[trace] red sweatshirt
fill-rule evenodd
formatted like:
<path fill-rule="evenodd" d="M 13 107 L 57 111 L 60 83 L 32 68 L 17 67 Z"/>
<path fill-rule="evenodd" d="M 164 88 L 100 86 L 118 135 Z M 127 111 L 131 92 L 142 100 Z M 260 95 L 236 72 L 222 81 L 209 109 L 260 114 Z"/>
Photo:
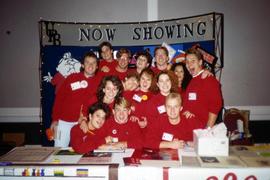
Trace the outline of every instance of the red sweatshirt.
<path fill-rule="evenodd" d="M 102 76 L 102 77 L 111 75 L 118 76 L 120 80 L 124 80 L 125 78 L 128 74 L 130 72 L 129 69 L 125 72 L 119 72 L 114 68 L 110 68 L 110 71 L 108 72 L 99 72 L 100 76 Z"/>
<path fill-rule="evenodd" d="M 148 115 L 146 112 L 148 108 L 147 104 L 151 99 L 154 96 L 152 92 L 144 92 L 139 90 L 137 91 L 125 91 L 123 94 L 124 97 L 131 102 L 133 107 L 134 107 L 134 112 L 133 110 L 130 116 L 134 116 L 140 119 L 141 121 L 144 120 L 145 117 L 148 123 Z M 141 132 L 143 136 L 147 128 L 147 125 L 145 128 L 141 128 Z M 138 101 L 141 100 L 140 102 Z"/>
<path fill-rule="evenodd" d="M 97 97 L 96 96 L 96 95 L 93 96 L 89 98 L 85 100 L 87 101 L 84 101 L 82 111 L 83 114 L 86 118 L 88 115 L 88 110 L 90 106 L 98 101 Z M 114 107 L 114 100 L 112 103 L 108 104 L 106 104 L 110 107 L 110 111 L 112 114 L 113 105 Z"/>
<path fill-rule="evenodd" d="M 153 96 L 153 93 L 151 92 L 144 92 L 140 90 L 136 91 L 124 91 L 123 95 L 135 108 L 135 113 L 139 112 L 140 110 L 140 113 L 144 114 L 145 109 L 147 102 L 149 102 Z M 147 99 L 144 99 L 145 98 Z"/>
<path fill-rule="evenodd" d="M 163 116 L 166 115 L 165 106 L 165 104 L 166 96 L 164 96 L 160 93 L 157 94 L 152 96 L 152 98 L 147 102 L 145 106 L 146 108 L 143 110 L 149 122 L 155 121 L 159 116 Z"/>
<path fill-rule="evenodd" d="M 115 69 L 115 68 L 117 65 L 117 60 L 114 59 L 112 62 L 109 62 L 103 59 L 99 61 L 99 70 L 103 69 L 102 68 L 102 67 L 107 66 L 111 71 L 111 69 Z"/>
<path fill-rule="evenodd" d="M 52 85 L 56 86 L 55 87 L 55 94 L 57 94 L 61 86 L 64 82 L 66 78 L 60 73 L 58 71 L 53 77 L 51 81 Z"/>
<path fill-rule="evenodd" d="M 105 140 L 105 134 L 103 129 L 100 129 L 85 133 L 80 129 L 80 125 L 75 125 L 71 130 L 71 136 L 70 143 L 73 149 L 78 153 L 79 153 L 83 154 L 98 148 L 101 145 L 106 143 Z"/>
<path fill-rule="evenodd" d="M 163 138 L 164 135 L 168 134 L 172 135 L 172 139 L 177 139 L 187 141 L 192 141 L 193 139 L 193 129 L 197 129 L 201 126 L 195 118 L 187 119 L 184 116 L 180 115 L 181 120 L 180 121 L 177 125 L 172 125 L 169 121 L 167 114 L 166 116 L 160 116 L 156 121 L 149 124 L 147 134 L 145 135 L 144 146 L 145 147 L 154 149 L 158 149 L 160 144 L 162 141 L 166 141 L 166 138 Z"/>
<path fill-rule="evenodd" d="M 118 76 L 120 80 L 124 80 L 124 78 L 128 75 L 126 74 L 130 71 L 123 72 L 123 73 L 116 71 L 116 68 L 118 64 L 118 61 L 116 60 L 111 61 L 113 62 L 108 62 L 105 60 L 101 60 L 99 65 L 99 69 L 100 69 L 105 66 L 109 67 L 110 71 L 108 72 L 100 72 L 101 76 L 105 76 L 112 75 Z"/>
<path fill-rule="evenodd" d="M 184 108 L 194 114 L 195 114 L 196 118 L 197 119 L 201 121 L 204 125 L 204 128 L 207 124 L 209 111 L 210 112 L 217 115 L 219 112 L 223 104 L 223 100 L 222 97 L 220 84 L 216 79 L 215 77 L 211 76 L 204 79 L 201 78 L 201 75 L 198 76 L 193 78 L 190 82 L 186 90 L 184 101 Z"/>
<path fill-rule="evenodd" d="M 131 122 L 132 121 L 127 121 L 127 123 L 123 124 L 119 124 L 115 121 L 113 117 L 112 117 L 105 123 L 106 136 L 110 136 L 114 138 L 118 138 L 118 142 L 125 141 L 127 142 L 127 147 L 130 148 L 140 149 L 142 146 L 142 136 L 140 130 L 140 128 L 137 123 Z"/>
<path fill-rule="evenodd" d="M 135 111 L 131 113 L 133 114 L 131 115 L 137 116 L 139 118 L 143 117 L 147 117 L 147 115 L 146 111 L 148 107 L 148 103 L 151 99 L 154 96 L 152 92 L 144 92 L 139 90 L 137 91 L 124 91 L 123 95 L 132 105 L 135 109 Z"/>
<path fill-rule="evenodd" d="M 112 69 L 111 75 L 115 75 L 119 77 L 119 79 L 123 81 L 127 76 L 129 72 L 130 74 L 130 69 L 126 69 L 128 70 L 124 72 L 120 72 L 116 70 L 116 68 Z"/>
<path fill-rule="evenodd" d="M 97 76 L 86 78 L 82 72 L 78 73 L 75 73 L 68 76 L 61 87 L 56 95 L 55 101 L 54 103 L 52 117 L 53 121 L 57 121 L 60 119 L 64 120 L 68 122 L 75 122 L 78 120 L 80 112 L 81 105 L 84 103 L 85 99 L 87 99 L 95 94 L 99 83 L 99 79 L 101 79 Z"/>
<path fill-rule="evenodd" d="M 151 68 L 156 75 L 162 71 L 160 70 L 156 67 L 151 67 Z"/>

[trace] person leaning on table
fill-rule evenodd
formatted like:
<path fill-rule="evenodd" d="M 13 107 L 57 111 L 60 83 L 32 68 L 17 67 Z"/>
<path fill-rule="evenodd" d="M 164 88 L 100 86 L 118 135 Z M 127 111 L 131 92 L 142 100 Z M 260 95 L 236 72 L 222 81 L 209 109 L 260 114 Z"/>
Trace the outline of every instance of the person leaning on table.
<path fill-rule="evenodd" d="M 106 135 L 103 126 L 107 118 L 109 117 L 110 113 L 110 109 L 108 105 L 104 103 L 100 102 L 97 102 L 90 106 L 88 115 L 89 120 L 87 122 L 87 128 L 88 128 L 87 132 L 85 132 L 81 129 L 79 124 L 75 125 L 71 130 L 71 147 L 78 153 L 86 153 L 93 150 L 98 148 L 101 145 L 111 141 L 109 136 L 107 139 L 105 136 Z"/>
<path fill-rule="evenodd" d="M 167 97 L 166 95 L 165 106 L 166 113 L 164 116 L 160 116 L 154 121 L 150 121 L 148 126 L 148 130 L 146 133 L 144 141 L 144 147 L 154 149 L 164 148 L 179 149 L 184 147 L 185 143 L 191 142 L 193 137 L 193 129 L 196 129 L 201 126 L 198 122 L 194 117 L 188 119 L 181 113 L 182 105 L 181 97 L 179 93 L 170 93 Z"/>

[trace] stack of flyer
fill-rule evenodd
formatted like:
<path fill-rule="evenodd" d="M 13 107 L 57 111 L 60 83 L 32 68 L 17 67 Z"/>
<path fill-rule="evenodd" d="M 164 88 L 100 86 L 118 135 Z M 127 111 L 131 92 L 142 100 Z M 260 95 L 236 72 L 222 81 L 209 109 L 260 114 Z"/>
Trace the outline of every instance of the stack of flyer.
<path fill-rule="evenodd" d="M 159 150 L 147 149 L 145 148 L 141 150 L 135 150 L 131 157 L 129 157 L 123 158 L 125 165 L 145 166 L 164 167 L 180 167 L 181 165 L 181 158 L 178 153 L 178 150 L 172 149 L 157 149 Z"/>

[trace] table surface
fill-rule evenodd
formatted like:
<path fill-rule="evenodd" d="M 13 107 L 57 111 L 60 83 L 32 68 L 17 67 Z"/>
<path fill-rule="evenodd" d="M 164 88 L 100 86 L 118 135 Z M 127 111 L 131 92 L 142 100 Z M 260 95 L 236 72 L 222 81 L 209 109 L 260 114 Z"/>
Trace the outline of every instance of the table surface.
<path fill-rule="evenodd" d="M 187 157 L 192 158 L 199 158 L 192 147 L 178 150 L 178 153 L 182 166 L 169 168 L 163 167 L 163 164 L 146 165 L 136 166 L 125 166 L 123 158 L 132 156 L 134 149 L 127 149 L 123 152 L 112 153 L 112 159 L 111 161 L 112 165 L 100 165 L 76 164 L 82 155 L 75 155 L 71 156 L 65 155 L 51 155 L 42 163 L 0 165 L 0 179 L 16 179 L 20 178 L 25 179 L 25 178 L 32 179 L 61 179 L 69 177 L 73 179 L 99 179 L 106 180 L 113 179 L 127 180 L 125 179 L 134 180 L 142 179 L 147 180 L 169 180 L 178 179 L 182 177 L 186 179 L 247 179 L 270 179 L 270 157 L 260 157 L 256 158 L 259 159 L 264 163 L 265 167 L 252 167 L 244 166 L 234 167 L 227 166 L 213 167 L 209 166 L 203 167 L 182 163 Z M 248 154 L 245 148 L 248 146 L 236 146 L 240 153 L 245 152 L 247 156 L 254 159 L 252 153 Z M 45 171 L 45 177 L 37 177 L 36 173 L 34 178 L 32 175 L 33 171 L 37 172 L 38 169 Z M 250 146 L 250 151 L 255 153 L 254 146 Z M 28 177 L 22 175 L 26 170 Z M 217 157 L 218 159 L 222 161 L 222 157 Z M 85 176 L 86 173 L 88 177 L 77 177 L 80 176 Z M 58 161 L 54 162 L 57 157 Z M 233 154 L 234 157 L 237 154 Z"/>

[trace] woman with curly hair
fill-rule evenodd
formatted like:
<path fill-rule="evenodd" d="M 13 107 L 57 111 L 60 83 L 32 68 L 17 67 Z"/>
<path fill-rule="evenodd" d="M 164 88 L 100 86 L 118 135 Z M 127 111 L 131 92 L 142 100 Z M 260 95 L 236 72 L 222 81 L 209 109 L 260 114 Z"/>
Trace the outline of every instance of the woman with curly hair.
<path fill-rule="evenodd" d="M 110 76 L 105 76 L 101 81 L 97 89 L 97 91 L 96 96 L 89 97 L 89 99 L 85 101 L 85 102 L 81 109 L 80 115 L 79 122 L 82 122 L 81 124 L 81 128 L 85 131 L 87 131 L 87 127 L 86 123 L 84 123 L 81 121 L 87 121 L 87 111 L 88 107 L 89 107 L 96 102 L 102 102 L 106 104 L 110 107 L 110 111 L 113 108 L 115 101 L 121 97 L 123 92 L 123 86 L 121 81 L 117 76 L 109 75 Z"/>
<path fill-rule="evenodd" d="M 111 104 L 113 102 L 121 96 L 122 96 L 123 88 L 122 82 L 121 81 L 117 76 L 111 75 L 109 76 L 105 76 L 100 83 L 97 90 L 97 99 L 98 101 L 102 101 L 107 104 Z"/>

